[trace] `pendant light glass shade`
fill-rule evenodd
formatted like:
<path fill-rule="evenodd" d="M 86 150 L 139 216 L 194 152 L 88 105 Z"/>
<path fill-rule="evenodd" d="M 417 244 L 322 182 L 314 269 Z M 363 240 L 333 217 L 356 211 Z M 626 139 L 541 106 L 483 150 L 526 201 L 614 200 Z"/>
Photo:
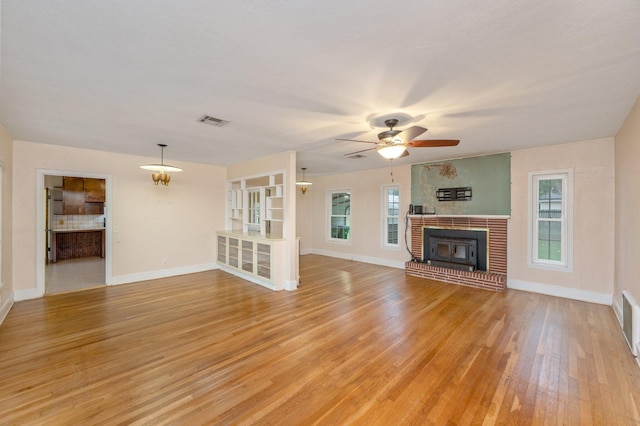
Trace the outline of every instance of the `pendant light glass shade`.
<path fill-rule="evenodd" d="M 302 194 L 304 195 L 307 192 L 308 186 L 312 185 L 312 182 L 306 180 L 305 175 L 306 168 L 302 168 L 303 173 L 303 177 L 301 181 L 297 181 L 296 184 L 296 185 L 300 186 Z"/>
<path fill-rule="evenodd" d="M 166 187 L 169 183 L 171 178 L 168 172 L 180 172 L 183 170 L 181 168 L 165 164 L 164 163 L 164 148 L 168 145 L 164 144 L 158 144 L 161 148 L 161 163 L 157 164 L 158 163 L 140 166 L 141 169 L 158 172 L 152 174 L 152 178 L 155 185 L 159 185 L 157 184 L 160 183 Z"/>

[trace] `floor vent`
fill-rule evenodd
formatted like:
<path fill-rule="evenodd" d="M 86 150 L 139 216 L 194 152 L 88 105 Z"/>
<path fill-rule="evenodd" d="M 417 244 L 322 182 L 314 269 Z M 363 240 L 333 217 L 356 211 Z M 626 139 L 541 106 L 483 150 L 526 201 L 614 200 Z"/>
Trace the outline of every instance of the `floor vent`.
<path fill-rule="evenodd" d="M 222 127 L 230 123 L 228 122 L 230 121 L 221 119 L 207 115 L 204 115 L 198 119 L 199 122 L 219 127 Z"/>
<path fill-rule="evenodd" d="M 634 356 L 638 356 L 638 347 L 640 344 L 640 308 L 631 294 L 623 289 L 622 294 L 623 334 Z"/>

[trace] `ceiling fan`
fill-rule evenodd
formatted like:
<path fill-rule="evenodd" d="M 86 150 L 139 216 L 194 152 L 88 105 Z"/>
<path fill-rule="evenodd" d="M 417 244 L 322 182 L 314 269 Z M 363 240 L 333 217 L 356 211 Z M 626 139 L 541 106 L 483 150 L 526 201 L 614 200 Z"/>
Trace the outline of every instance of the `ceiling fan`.
<path fill-rule="evenodd" d="M 442 139 L 428 140 L 414 140 L 414 138 L 427 131 L 427 129 L 419 126 L 413 126 L 402 131 L 393 129 L 398 123 L 398 119 L 387 119 L 384 123 L 389 129 L 378 134 L 378 142 L 336 138 L 336 140 L 357 142 L 375 144 L 376 147 L 344 154 L 348 156 L 376 149 L 375 150 L 386 159 L 395 159 L 409 155 L 407 148 L 410 147 L 442 147 L 455 146 L 459 144 L 459 140 Z"/>

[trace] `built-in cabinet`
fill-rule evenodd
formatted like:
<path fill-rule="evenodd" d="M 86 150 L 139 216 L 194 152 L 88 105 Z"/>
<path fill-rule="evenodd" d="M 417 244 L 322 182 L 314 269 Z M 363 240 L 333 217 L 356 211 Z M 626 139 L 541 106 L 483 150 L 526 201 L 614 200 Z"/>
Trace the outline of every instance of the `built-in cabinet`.
<path fill-rule="evenodd" d="M 226 230 L 217 232 L 217 263 L 228 271 L 275 290 L 285 289 L 287 277 L 285 272 L 289 267 L 289 260 L 287 256 L 287 240 L 283 234 L 286 217 L 285 210 L 286 205 L 284 172 L 276 172 L 268 174 L 227 181 L 226 217 L 227 223 Z"/>
<path fill-rule="evenodd" d="M 282 238 L 283 233 L 284 209 L 284 184 L 283 173 L 275 173 L 268 175 L 234 180 L 227 182 L 227 229 L 239 232 L 254 232 L 267 237 Z"/>
<path fill-rule="evenodd" d="M 276 268 L 276 260 L 282 260 L 285 256 L 285 240 L 266 238 L 258 236 L 244 235 L 231 232 L 217 231 L 217 260 L 218 264 L 227 268 L 233 268 L 233 271 L 241 273 L 252 281 L 275 290 L 280 289 L 279 284 L 284 282 L 283 268 Z"/>

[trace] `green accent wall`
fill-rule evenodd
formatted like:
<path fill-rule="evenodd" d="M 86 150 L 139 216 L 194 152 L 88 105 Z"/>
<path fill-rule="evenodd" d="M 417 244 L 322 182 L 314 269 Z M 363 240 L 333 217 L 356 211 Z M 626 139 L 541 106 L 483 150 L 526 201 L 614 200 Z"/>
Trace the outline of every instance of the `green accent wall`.
<path fill-rule="evenodd" d="M 423 206 L 424 212 L 429 213 L 460 215 L 510 215 L 510 153 L 499 154 L 445 161 L 418 164 L 412 165 L 411 174 L 411 204 Z M 472 199 L 468 201 L 438 201 L 436 197 L 436 191 L 441 188 L 455 188 L 458 187 L 472 187 Z"/>

